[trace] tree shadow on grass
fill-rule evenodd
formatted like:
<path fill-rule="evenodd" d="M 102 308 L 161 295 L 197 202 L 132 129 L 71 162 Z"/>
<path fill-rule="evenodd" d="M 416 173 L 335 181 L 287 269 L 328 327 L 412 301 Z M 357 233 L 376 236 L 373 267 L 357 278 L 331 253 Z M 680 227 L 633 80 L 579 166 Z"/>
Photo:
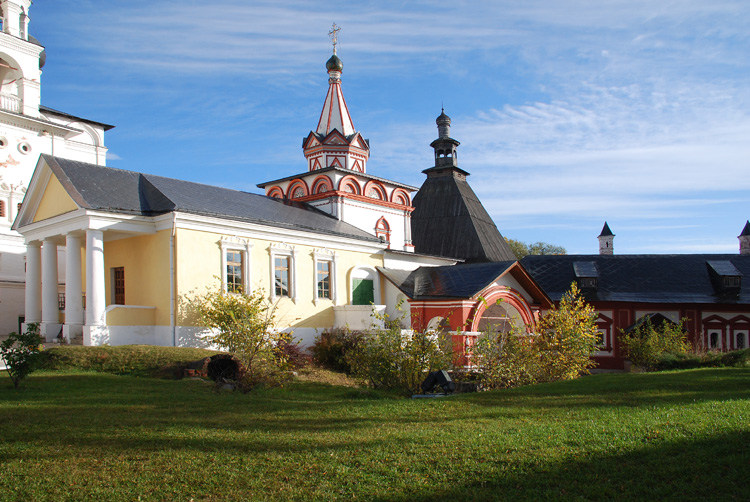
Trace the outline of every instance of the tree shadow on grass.
<path fill-rule="evenodd" d="M 416 501 L 463 500 L 720 500 L 748 500 L 748 480 L 750 476 L 750 431 L 744 430 L 715 436 L 704 440 L 692 440 L 648 445 L 636 450 L 612 454 L 591 454 L 583 458 L 562 462 L 519 465 L 496 463 L 481 471 L 463 472 L 459 469 L 452 473 L 454 483 L 415 491 L 408 490 L 378 498 L 384 501 L 407 500 Z"/>

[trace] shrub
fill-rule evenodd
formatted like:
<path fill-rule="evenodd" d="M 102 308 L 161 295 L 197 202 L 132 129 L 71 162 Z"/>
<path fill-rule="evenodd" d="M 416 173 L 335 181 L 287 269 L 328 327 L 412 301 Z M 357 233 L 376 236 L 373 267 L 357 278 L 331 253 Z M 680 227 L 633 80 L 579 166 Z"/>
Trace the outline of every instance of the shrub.
<path fill-rule="evenodd" d="M 321 333 L 316 339 L 311 349 L 310 348 L 314 362 L 324 368 L 349 374 L 352 374 L 352 369 L 349 363 L 350 353 L 354 351 L 364 335 L 361 332 L 351 331 L 347 329 L 334 329 L 329 331 Z"/>
<path fill-rule="evenodd" d="M 540 359 L 539 352 L 531 336 L 525 333 L 519 333 L 514 330 L 508 333 L 504 332 L 486 333 L 480 336 L 473 348 L 472 352 L 475 364 L 480 368 L 479 378 L 482 388 L 487 389 L 507 388 L 534 383 L 538 380 Z"/>
<path fill-rule="evenodd" d="M 429 330 L 403 331 L 397 323 L 390 323 L 388 329 L 374 329 L 366 333 L 352 351 L 348 353 L 347 358 L 354 375 L 368 383 L 373 388 L 397 390 L 406 394 L 420 392 L 420 385 L 430 371 L 453 368 L 452 338 L 450 334 L 442 334 Z"/>
<path fill-rule="evenodd" d="M 252 294 L 232 294 L 221 291 L 211 291 L 188 300 L 189 309 L 196 314 L 200 323 L 213 329 L 213 334 L 207 337 L 214 344 L 232 353 L 241 361 L 245 368 L 242 385 L 243 390 L 249 390 L 252 386 L 260 384 L 269 385 L 282 384 L 288 377 L 286 354 L 278 349 L 279 344 L 284 343 L 288 335 L 276 332 L 273 328 L 275 306 L 268 302 L 263 291 L 257 288 Z"/>
<path fill-rule="evenodd" d="M 535 342 L 540 354 L 540 370 L 539 381 L 548 381 L 572 379 L 589 372 L 587 371 L 596 364 L 590 357 L 597 349 L 599 337 L 598 329 L 595 323 L 597 315 L 593 307 L 586 303 L 575 281 L 569 291 L 564 294 L 558 306 L 551 309 L 541 317 L 537 324 Z"/>
<path fill-rule="evenodd" d="M 310 362 L 310 356 L 300 347 L 299 342 L 293 340 L 291 334 L 284 334 L 278 341 L 275 351 L 278 356 L 286 362 L 286 366 L 292 370 L 297 370 L 308 365 Z"/>
<path fill-rule="evenodd" d="M 7 372 L 13 383 L 15 389 L 18 389 L 21 381 L 39 366 L 42 347 L 42 339 L 39 332 L 39 325 L 36 323 L 32 323 L 26 326 L 26 332 L 19 334 L 14 332 L 9 335 L 7 339 L 0 343 L 0 355 L 6 366 Z"/>
<path fill-rule="evenodd" d="M 506 332 L 486 333 L 480 337 L 472 351 L 472 355 L 481 373 L 481 381 L 484 388 L 503 388 L 548 381 L 576 378 L 595 364 L 590 357 L 597 347 L 598 333 L 595 323 L 596 315 L 593 308 L 584 301 L 574 282 L 570 290 L 563 296 L 558 307 L 550 310 L 539 319 L 534 334 L 516 329 Z"/>
<path fill-rule="evenodd" d="M 688 354 L 691 349 L 684 326 L 684 319 L 677 323 L 665 322 L 655 325 L 648 319 L 629 333 L 624 333 L 621 337 L 625 354 L 635 365 L 651 370 L 657 369 L 659 361 L 669 354 L 667 359 L 672 359 L 675 365 L 680 357 Z"/>
<path fill-rule="evenodd" d="M 675 353 L 666 352 L 657 357 L 654 365 L 654 369 L 659 370 L 686 369 L 704 367 L 721 367 L 725 366 L 734 367 L 741 367 L 750 365 L 750 349 L 742 349 L 724 353 L 711 352 L 699 353 L 692 352 L 675 354 Z"/>

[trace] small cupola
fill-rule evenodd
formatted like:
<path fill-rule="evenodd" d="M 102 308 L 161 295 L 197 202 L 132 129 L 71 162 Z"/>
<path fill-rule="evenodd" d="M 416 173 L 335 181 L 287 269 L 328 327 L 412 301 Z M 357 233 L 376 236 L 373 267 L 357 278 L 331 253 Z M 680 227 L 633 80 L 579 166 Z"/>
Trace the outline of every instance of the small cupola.
<path fill-rule="evenodd" d="M 739 294 L 741 287 L 742 273 L 728 260 L 711 260 L 706 262 L 710 278 L 716 294 L 721 295 L 735 295 Z"/>
<path fill-rule="evenodd" d="M 748 220 L 741 233 L 738 237 L 740 245 L 740 255 L 750 255 L 750 220 Z"/>
<path fill-rule="evenodd" d="M 430 145 L 434 149 L 435 159 L 435 167 L 457 167 L 457 148 L 461 143 L 450 137 L 450 129 L 451 119 L 441 108 L 441 114 L 437 117 L 436 122 L 438 129 L 438 138 L 433 141 Z"/>
<path fill-rule="evenodd" d="M 610 229 L 606 220 L 600 234 L 598 237 L 599 243 L 599 255 L 614 255 L 613 246 L 613 240 L 615 236 Z"/>

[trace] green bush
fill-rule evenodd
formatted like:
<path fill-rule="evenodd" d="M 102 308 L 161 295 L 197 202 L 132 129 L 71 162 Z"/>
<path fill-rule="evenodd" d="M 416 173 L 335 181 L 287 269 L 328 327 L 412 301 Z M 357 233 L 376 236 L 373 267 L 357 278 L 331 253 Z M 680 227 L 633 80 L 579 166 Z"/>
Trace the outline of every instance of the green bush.
<path fill-rule="evenodd" d="M 659 361 L 663 359 L 672 360 L 674 365 L 683 356 L 688 356 L 691 349 L 684 326 L 685 320 L 682 320 L 678 323 L 664 322 L 654 326 L 648 318 L 642 324 L 629 333 L 625 333 L 621 337 L 626 357 L 636 365 L 651 370 L 657 369 Z M 690 358 L 685 357 L 685 361 Z"/>
<path fill-rule="evenodd" d="M 167 347 L 140 345 L 129 345 L 125 346 L 62 346 L 50 348 L 43 352 L 41 365 L 45 369 L 59 370 L 76 369 L 118 374 L 137 376 L 169 378 L 180 378 L 186 365 L 191 362 L 216 354 L 219 352 L 202 349 L 179 347 Z"/>
<path fill-rule="evenodd" d="M 538 380 L 540 359 L 538 349 L 534 345 L 532 337 L 524 332 L 519 334 L 514 330 L 508 333 L 503 332 L 487 333 L 480 336 L 473 348 L 473 361 L 480 369 L 479 378 L 482 388 L 487 389 L 507 388 L 534 383 Z"/>
<path fill-rule="evenodd" d="M 347 374 L 352 374 L 352 369 L 349 363 L 349 354 L 357 347 L 363 336 L 362 332 L 351 331 L 347 329 L 333 329 L 322 333 L 316 338 L 311 350 L 313 361 L 321 367 L 335 371 L 343 372 Z"/>
<path fill-rule="evenodd" d="M 510 387 L 541 382 L 576 378 L 594 365 L 591 355 L 597 348 L 598 332 L 595 324 L 596 314 L 593 308 L 585 302 L 577 286 L 574 282 L 570 290 L 563 296 L 558 307 L 552 309 L 541 317 L 532 333 L 517 329 L 508 332 L 486 333 L 479 339 L 472 352 L 473 357 L 481 372 L 482 387 L 490 389 Z"/>
<path fill-rule="evenodd" d="M 402 331 L 398 323 L 389 323 L 388 329 L 374 329 L 365 333 L 354 349 L 349 352 L 347 358 L 354 375 L 374 388 L 396 390 L 405 394 L 410 394 L 421 391 L 420 386 L 429 372 L 443 369 L 450 370 L 453 366 L 452 338 L 450 334 L 443 334 L 428 330 Z"/>
<path fill-rule="evenodd" d="M 277 332 L 274 328 L 275 304 L 269 303 L 263 290 L 257 289 L 250 294 L 240 293 L 228 293 L 216 290 L 211 290 L 202 295 L 196 295 L 186 301 L 186 310 L 196 316 L 201 325 L 212 328 L 213 334 L 206 337 L 215 345 L 233 354 L 243 365 L 245 369 L 241 386 L 245 391 L 256 385 L 280 385 L 291 377 L 287 352 L 278 348 L 291 342 L 288 334 Z"/>
<path fill-rule="evenodd" d="M 7 339 L 0 343 L 0 357 L 4 362 L 7 368 L 7 372 L 13 383 L 14 388 L 18 389 L 21 381 L 38 367 L 40 362 L 43 341 L 40 335 L 38 323 L 32 323 L 27 326 L 26 332 L 19 334 L 14 332 L 10 334 Z"/>
<path fill-rule="evenodd" d="M 660 370 L 685 369 L 704 367 L 741 367 L 750 365 L 750 349 L 744 349 L 724 353 L 714 352 L 707 352 L 702 354 L 689 352 L 687 353 L 674 353 L 666 352 L 657 357 L 653 369 Z"/>

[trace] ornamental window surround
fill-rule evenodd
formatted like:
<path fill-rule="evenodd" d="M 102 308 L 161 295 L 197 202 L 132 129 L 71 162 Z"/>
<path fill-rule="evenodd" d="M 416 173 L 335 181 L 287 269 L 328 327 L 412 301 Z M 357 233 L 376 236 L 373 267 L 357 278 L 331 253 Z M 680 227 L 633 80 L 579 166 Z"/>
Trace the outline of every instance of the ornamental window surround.
<path fill-rule="evenodd" d="M 221 267 L 222 291 L 230 293 L 251 293 L 251 277 L 250 273 L 251 269 L 250 254 L 253 245 L 249 242 L 241 242 L 237 240 L 222 239 L 220 243 L 222 260 Z"/>
<path fill-rule="evenodd" d="M 313 253 L 314 273 L 314 287 L 313 302 L 317 305 L 319 301 L 326 300 L 330 300 L 335 306 L 337 299 L 337 290 L 336 286 L 337 278 L 337 269 L 336 264 L 337 258 L 335 252 L 323 249 L 324 250 L 317 250 Z"/>
<path fill-rule="evenodd" d="M 296 253 L 294 246 L 283 244 L 272 245 L 268 248 L 270 261 L 270 296 L 272 301 L 282 297 L 289 297 L 294 303 L 297 300 Z"/>

